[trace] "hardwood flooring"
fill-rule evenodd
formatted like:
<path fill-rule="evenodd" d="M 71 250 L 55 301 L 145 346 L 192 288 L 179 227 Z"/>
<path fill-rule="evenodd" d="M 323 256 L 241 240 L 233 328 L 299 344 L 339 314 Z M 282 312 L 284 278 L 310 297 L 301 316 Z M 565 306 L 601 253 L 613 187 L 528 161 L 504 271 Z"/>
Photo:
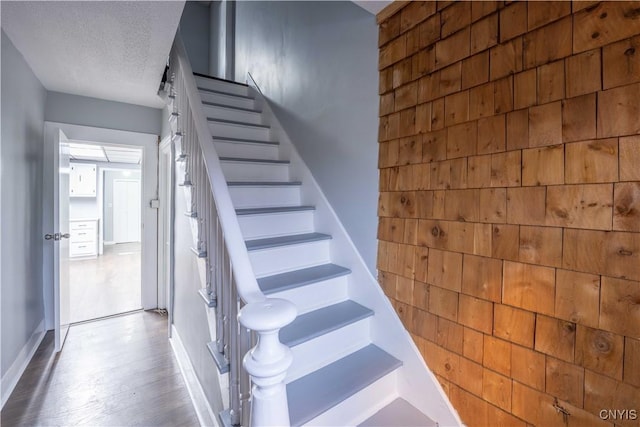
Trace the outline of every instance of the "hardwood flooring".
<path fill-rule="evenodd" d="M 24 374 L 0 414 L 0 423 L 3 427 L 16 426 L 199 426 L 198 421 L 185 385 L 167 337 L 167 318 L 153 312 L 139 312 L 122 316 L 72 326 L 62 352 L 58 354 L 54 353 L 53 332 L 48 332 Z"/>
<path fill-rule="evenodd" d="M 139 309 L 142 307 L 141 300 L 141 243 L 125 243 L 124 244 L 106 245 L 103 254 L 94 259 L 75 259 L 71 261 L 69 267 L 70 289 L 70 322 L 74 323 L 103 317 Z"/>

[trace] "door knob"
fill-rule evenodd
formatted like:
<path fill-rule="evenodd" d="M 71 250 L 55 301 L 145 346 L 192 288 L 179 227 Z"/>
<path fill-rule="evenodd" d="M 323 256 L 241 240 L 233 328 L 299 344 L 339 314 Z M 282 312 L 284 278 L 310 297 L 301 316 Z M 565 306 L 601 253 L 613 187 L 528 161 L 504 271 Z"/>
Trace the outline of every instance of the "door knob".
<path fill-rule="evenodd" d="M 51 240 L 58 241 L 64 238 L 68 239 L 69 237 L 70 239 L 70 234 L 68 233 L 63 234 L 59 233 L 50 234 L 48 233 L 44 235 L 45 240 Z"/>

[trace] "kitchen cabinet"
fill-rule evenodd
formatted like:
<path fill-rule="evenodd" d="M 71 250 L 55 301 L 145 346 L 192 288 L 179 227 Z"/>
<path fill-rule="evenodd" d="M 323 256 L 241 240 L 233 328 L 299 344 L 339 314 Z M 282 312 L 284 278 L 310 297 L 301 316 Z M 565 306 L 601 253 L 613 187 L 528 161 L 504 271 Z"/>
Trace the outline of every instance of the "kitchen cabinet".
<path fill-rule="evenodd" d="M 70 176 L 69 189 L 71 197 L 96 197 L 97 181 L 97 168 L 96 164 L 70 163 Z"/>
<path fill-rule="evenodd" d="M 70 258 L 81 257 L 97 257 L 98 251 L 98 219 L 77 219 L 75 220 L 70 220 Z"/>

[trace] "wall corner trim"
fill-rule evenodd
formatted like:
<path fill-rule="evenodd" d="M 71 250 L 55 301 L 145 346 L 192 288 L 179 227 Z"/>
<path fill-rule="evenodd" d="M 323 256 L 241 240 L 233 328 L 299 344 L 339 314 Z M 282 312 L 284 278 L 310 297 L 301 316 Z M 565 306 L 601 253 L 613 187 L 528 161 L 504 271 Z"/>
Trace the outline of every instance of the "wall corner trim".
<path fill-rule="evenodd" d="M 1 385 L 0 393 L 1 397 L 1 407 L 3 408 L 16 386 L 46 334 L 44 326 L 45 324 L 43 319 L 34 331 L 31 336 L 23 347 L 10 367 L 0 381 Z"/>
<path fill-rule="evenodd" d="M 387 19 L 392 16 L 401 9 L 407 4 L 411 1 L 401 0 L 396 0 L 391 3 L 381 10 L 376 16 L 376 23 L 379 24 Z"/>
<path fill-rule="evenodd" d="M 176 327 L 170 324 L 171 332 L 170 343 L 182 375 L 198 419 L 201 426 L 208 426 L 219 427 L 218 420 L 207 400 L 206 396 L 193 368 L 191 361 L 186 350 Z"/>

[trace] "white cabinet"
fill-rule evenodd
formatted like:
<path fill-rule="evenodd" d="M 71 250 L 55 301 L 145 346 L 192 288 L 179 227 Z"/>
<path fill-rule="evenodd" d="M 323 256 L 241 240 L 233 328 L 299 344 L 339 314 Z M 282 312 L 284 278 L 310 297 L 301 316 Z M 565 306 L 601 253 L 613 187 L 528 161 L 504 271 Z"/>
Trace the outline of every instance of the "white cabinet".
<path fill-rule="evenodd" d="M 98 253 L 98 219 L 79 219 L 77 220 L 70 220 L 70 257 L 96 257 Z"/>
<path fill-rule="evenodd" d="M 70 179 L 69 188 L 71 197 L 96 197 L 97 179 L 97 168 L 95 164 L 71 163 L 70 166 Z"/>

